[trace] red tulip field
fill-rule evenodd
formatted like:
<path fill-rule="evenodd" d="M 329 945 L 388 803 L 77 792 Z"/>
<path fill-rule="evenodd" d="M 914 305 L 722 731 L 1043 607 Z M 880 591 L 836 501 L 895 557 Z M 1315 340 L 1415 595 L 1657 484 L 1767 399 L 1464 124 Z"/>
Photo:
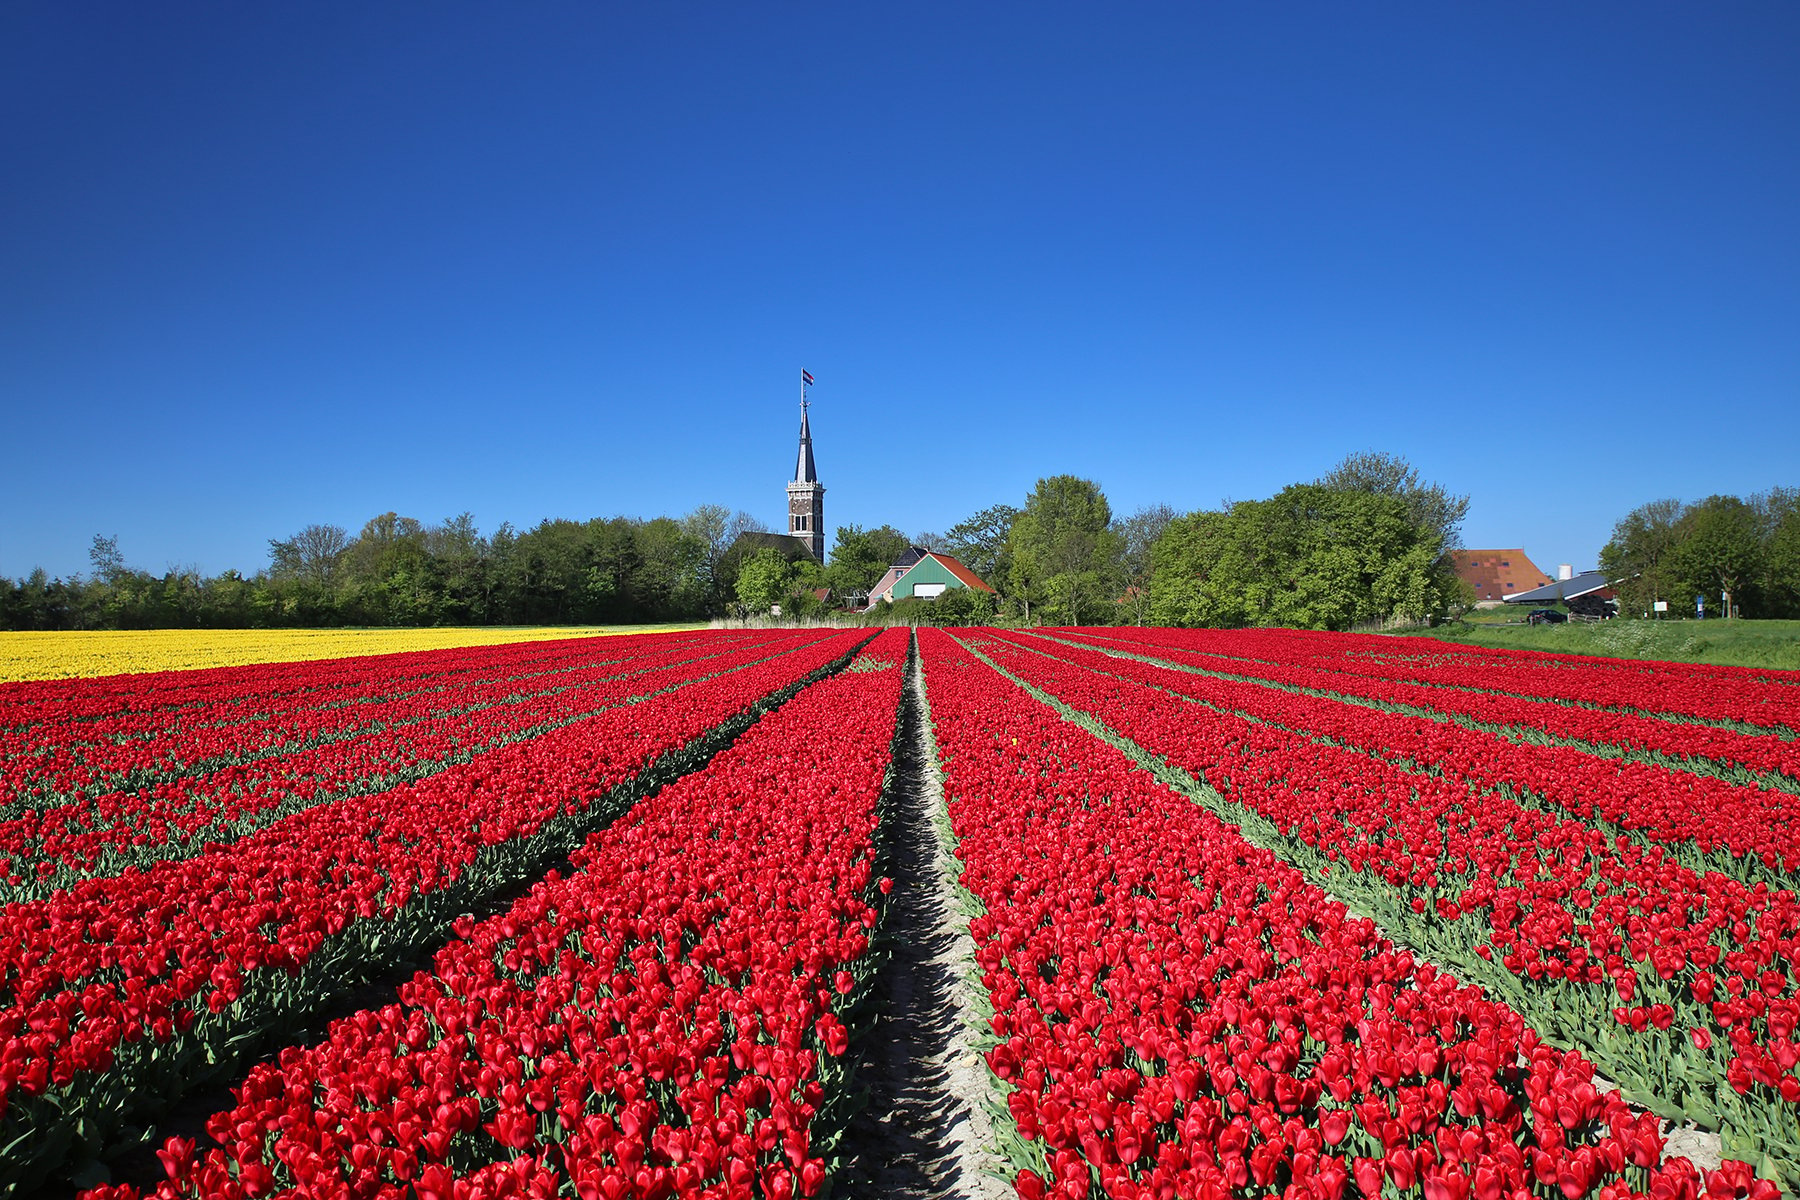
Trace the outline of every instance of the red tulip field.
<path fill-rule="evenodd" d="M 973 1169 L 891 1193 L 1143 1198 L 1771 1198 L 1800 1186 L 1800 674 L 1464 648 L 1420 639 L 1293 632 L 1102 629 L 700 630 L 0 686 L 0 1194 L 110 1197 L 775 1197 L 867 1194 L 870 1162 L 921 1151 L 866 1112 L 897 1059 L 875 1052 L 918 1001 L 906 950 L 941 892 L 944 942 L 963 956 L 945 978 L 971 1013 L 955 1030 L 976 1086 L 923 1102 L 985 1114 Z"/>

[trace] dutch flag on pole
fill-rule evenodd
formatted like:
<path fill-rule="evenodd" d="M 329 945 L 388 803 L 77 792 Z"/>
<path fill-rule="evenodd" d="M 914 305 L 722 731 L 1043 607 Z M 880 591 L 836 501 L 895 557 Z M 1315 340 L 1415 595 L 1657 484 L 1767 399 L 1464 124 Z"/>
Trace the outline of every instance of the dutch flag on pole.
<path fill-rule="evenodd" d="M 809 372 L 804 369 L 802 370 L 803 384 L 810 386 L 815 383 L 814 377 Z"/>

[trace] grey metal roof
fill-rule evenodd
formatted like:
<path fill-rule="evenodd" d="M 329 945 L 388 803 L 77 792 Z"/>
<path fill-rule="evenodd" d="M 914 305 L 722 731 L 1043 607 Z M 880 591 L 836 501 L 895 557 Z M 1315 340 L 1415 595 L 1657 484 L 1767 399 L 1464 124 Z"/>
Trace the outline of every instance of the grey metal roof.
<path fill-rule="evenodd" d="M 908 546 L 909 547 L 895 559 L 891 565 L 895 569 L 904 569 L 909 568 L 925 557 L 930 552 L 918 546 Z"/>
<path fill-rule="evenodd" d="M 1610 582 L 1602 571 L 1592 571 L 1579 574 L 1568 580 L 1561 580 L 1527 591 L 1502 597 L 1504 604 L 1547 603 L 1569 600 L 1608 587 Z"/>

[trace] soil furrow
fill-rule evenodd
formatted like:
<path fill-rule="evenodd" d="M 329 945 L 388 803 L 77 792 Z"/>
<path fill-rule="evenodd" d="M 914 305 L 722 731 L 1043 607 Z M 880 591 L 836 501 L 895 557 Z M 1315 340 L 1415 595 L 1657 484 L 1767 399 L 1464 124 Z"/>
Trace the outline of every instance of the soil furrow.
<path fill-rule="evenodd" d="M 890 955 L 876 979 L 869 1006 L 874 1018 L 862 1041 L 859 1074 L 868 1098 L 846 1132 L 843 1164 L 833 1183 L 834 1195 L 987 1200 L 1012 1194 L 998 1177 L 991 1122 L 982 1100 L 991 1082 L 977 1043 L 979 1015 L 973 988 L 974 948 L 955 882 L 960 872 L 949 843 L 948 823 L 922 679 L 915 654 L 902 712 L 899 802 L 888 844 L 893 885 L 883 928 Z"/>

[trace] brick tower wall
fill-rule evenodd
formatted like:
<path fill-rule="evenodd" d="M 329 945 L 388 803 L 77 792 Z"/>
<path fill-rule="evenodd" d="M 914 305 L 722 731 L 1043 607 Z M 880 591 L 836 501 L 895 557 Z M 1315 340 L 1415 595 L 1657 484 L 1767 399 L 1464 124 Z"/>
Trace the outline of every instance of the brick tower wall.
<path fill-rule="evenodd" d="M 823 497 L 825 489 L 821 484 L 793 482 L 787 485 L 789 516 L 789 534 L 803 541 L 815 559 L 821 562 L 825 562 L 825 544 L 823 522 Z"/>

